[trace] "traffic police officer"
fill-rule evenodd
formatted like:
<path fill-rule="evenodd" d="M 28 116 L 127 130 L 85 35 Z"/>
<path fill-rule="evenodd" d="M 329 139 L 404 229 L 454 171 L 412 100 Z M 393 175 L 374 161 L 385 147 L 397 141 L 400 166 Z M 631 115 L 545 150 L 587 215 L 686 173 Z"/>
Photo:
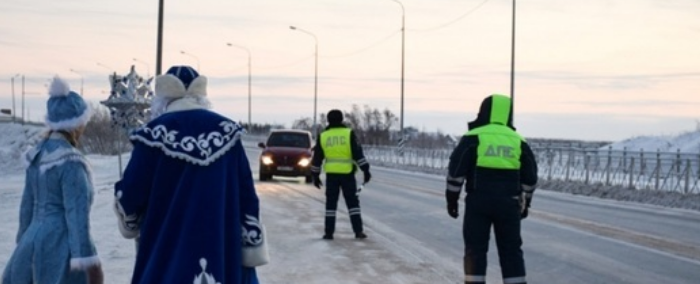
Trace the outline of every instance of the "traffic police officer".
<path fill-rule="evenodd" d="M 465 283 L 486 283 L 487 256 L 491 226 L 494 230 L 503 280 L 505 284 L 516 284 L 526 283 L 526 273 L 522 249 L 521 228 L 521 219 L 526 218 L 537 180 L 537 165 L 530 147 L 516 131 L 512 124 L 512 110 L 511 99 L 506 96 L 496 94 L 488 97 L 483 100 L 476 120 L 469 123 L 469 131 L 463 136 L 451 155 L 448 168 L 446 196 L 448 214 L 455 219 L 459 216 L 458 201 L 462 187 L 466 183 L 466 191 L 463 234 L 465 248 L 464 263 Z"/>
<path fill-rule="evenodd" d="M 322 185 L 320 178 L 321 166 L 323 162 L 323 169 L 326 173 L 326 198 L 325 231 L 323 239 L 332 240 L 335 229 L 335 224 L 337 205 L 341 190 L 347 207 L 355 237 L 359 239 L 364 239 L 368 236 L 363 232 L 363 226 L 358 195 L 358 190 L 355 175 L 357 165 L 364 172 L 364 183 L 369 182 L 371 175 L 369 171 L 370 166 L 365 158 L 361 147 L 351 129 L 343 124 L 343 113 L 339 110 L 335 109 L 328 112 L 327 117 L 329 125 L 320 135 L 314 149 L 311 169 L 314 186 L 320 189 Z"/>

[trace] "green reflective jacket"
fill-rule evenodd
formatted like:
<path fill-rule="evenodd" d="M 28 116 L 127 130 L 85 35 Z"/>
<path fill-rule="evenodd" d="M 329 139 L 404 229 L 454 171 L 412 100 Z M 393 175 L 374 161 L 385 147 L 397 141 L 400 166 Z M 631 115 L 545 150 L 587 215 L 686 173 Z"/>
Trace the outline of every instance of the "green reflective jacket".
<path fill-rule="evenodd" d="M 354 164 L 352 157 L 352 153 L 350 140 L 351 130 L 350 128 L 331 128 L 321 133 L 320 137 L 321 147 L 323 150 L 325 156 L 324 171 L 331 174 L 347 174 L 352 172 Z"/>

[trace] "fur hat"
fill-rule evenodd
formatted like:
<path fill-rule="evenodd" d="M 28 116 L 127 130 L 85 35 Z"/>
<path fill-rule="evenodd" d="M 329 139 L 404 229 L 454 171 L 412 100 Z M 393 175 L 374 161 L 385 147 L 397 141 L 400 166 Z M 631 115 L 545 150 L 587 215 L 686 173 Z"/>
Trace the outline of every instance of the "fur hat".
<path fill-rule="evenodd" d="M 207 81 L 206 77 L 200 75 L 196 70 L 189 66 L 173 66 L 163 75 L 157 77 L 156 80 L 155 92 L 156 96 L 160 96 L 172 99 L 182 98 L 186 96 L 206 96 L 206 89 Z"/>
<path fill-rule="evenodd" d="M 170 110 L 178 109 L 171 103 L 178 101 L 181 103 L 186 103 L 191 106 L 193 105 L 205 108 L 210 108 L 210 103 L 206 97 L 207 77 L 199 75 L 196 70 L 189 66 L 173 66 L 163 75 L 157 76 L 155 80 L 155 95 L 151 103 L 151 119 L 155 118 Z M 182 109 L 182 106 L 178 108 Z"/>
<path fill-rule="evenodd" d="M 52 81 L 49 88 L 49 98 L 47 102 L 47 112 L 45 121 L 49 128 L 53 130 L 72 130 L 80 127 L 86 125 L 90 118 L 91 114 L 89 107 L 80 95 L 70 90 L 68 83 L 56 76 Z"/>
<path fill-rule="evenodd" d="M 343 119 L 343 113 L 339 110 L 335 109 L 328 111 L 327 118 L 328 122 L 332 124 L 338 124 L 342 123 Z"/>

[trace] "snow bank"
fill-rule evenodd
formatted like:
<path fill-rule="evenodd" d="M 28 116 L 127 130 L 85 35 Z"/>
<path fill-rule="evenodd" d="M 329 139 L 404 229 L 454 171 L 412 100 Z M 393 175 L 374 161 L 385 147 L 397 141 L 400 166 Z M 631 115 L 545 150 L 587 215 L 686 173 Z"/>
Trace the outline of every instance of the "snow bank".
<path fill-rule="evenodd" d="M 663 152 L 675 152 L 679 151 L 683 153 L 700 153 L 700 130 L 696 130 L 687 132 L 686 132 L 676 136 L 640 136 L 627 139 L 609 145 L 614 150 L 621 150 L 626 149 L 630 151 L 638 151 L 643 148 L 645 152 L 656 152 L 657 150 Z M 605 146 L 600 150 L 607 150 L 609 146 Z"/>
<path fill-rule="evenodd" d="M 47 130 L 45 127 L 32 125 L 24 125 L 13 123 L 0 123 L 0 166 L 3 170 L 0 173 L 2 175 L 9 173 L 17 173 L 25 168 L 25 163 L 21 155 L 27 151 L 41 139 Z"/>

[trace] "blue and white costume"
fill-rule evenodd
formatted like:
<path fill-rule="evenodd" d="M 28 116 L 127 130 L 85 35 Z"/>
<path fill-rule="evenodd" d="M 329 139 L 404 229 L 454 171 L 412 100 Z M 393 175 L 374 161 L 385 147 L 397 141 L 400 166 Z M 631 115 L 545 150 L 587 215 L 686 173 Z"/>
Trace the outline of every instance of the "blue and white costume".
<path fill-rule="evenodd" d="M 115 186 L 115 209 L 120 222 L 120 230 L 126 238 L 139 238 L 136 261 L 132 283 L 196 283 L 247 284 L 258 283 L 254 267 L 266 263 L 267 257 L 264 245 L 263 231 L 259 216 L 259 201 L 255 191 L 251 169 L 240 139 L 243 129 L 233 121 L 207 109 L 208 103 L 205 97 L 206 78 L 189 67 L 172 67 L 167 74 L 156 78 L 156 96 L 153 106 L 158 117 L 130 135 L 134 148 L 123 177 Z"/>
<path fill-rule="evenodd" d="M 29 165 L 26 171 L 25 185 L 20 206 L 19 227 L 16 239 L 17 246 L 6 266 L 2 278 L 2 284 L 27 283 L 75 284 L 84 284 L 88 281 L 84 271 L 89 267 L 100 266 L 100 261 L 90 234 L 90 210 L 93 200 L 93 188 L 89 165 L 83 155 L 66 138 L 70 131 L 85 126 L 90 116 L 90 110 L 79 95 L 69 90 L 68 85 L 58 77 L 51 84 L 46 121 L 51 130 L 50 135 L 24 156 Z"/>

